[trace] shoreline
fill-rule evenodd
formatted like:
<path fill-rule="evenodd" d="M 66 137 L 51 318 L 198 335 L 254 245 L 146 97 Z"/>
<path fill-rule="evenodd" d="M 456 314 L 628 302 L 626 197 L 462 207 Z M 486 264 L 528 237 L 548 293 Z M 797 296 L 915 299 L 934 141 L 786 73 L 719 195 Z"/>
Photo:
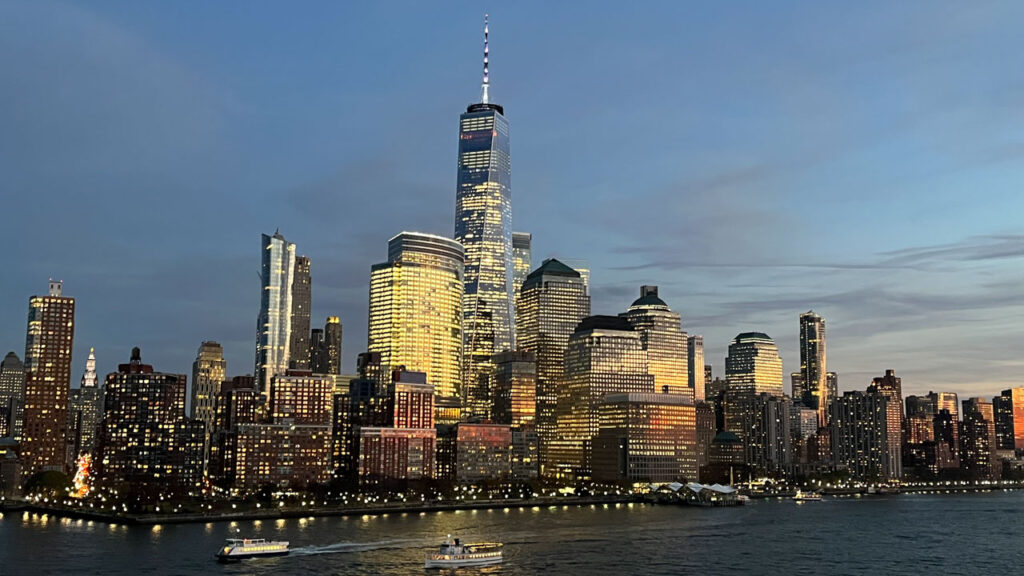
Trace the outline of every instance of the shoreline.
<path fill-rule="evenodd" d="M 485 500 L 466 502 L 433 502 L 417 505 L 406 503 L 395 503 L 354 507 L 337 506 L 297 508 L 259 509 L 230 512 L 171 514 L 132 514 L 108 512 L 11 500 L 0 501 L 0 514 L 19 512 L 51 515 L 63 518 L 90 520 L 115 525 L 133 525 L 148 526 L 164 524 L 182 524 L 306 518 L 421 513 L 542 507 L 559 507 L 634 503 L 641 504 L 660 505 L 647 494 L 623 494 L 621 495 L 544 497 L 526 500 Z M 899 492 L 871 494 L 864 489 L 834 489 L 822 491 L 822 495 L 838 498 L 896 496 L 907 494 L 922 494 L 943 495 L 995 491 L 1014 491 L 1024 489 L 1024 484 L 1007 484 L 948 486 L 902 486 Z M 748 494 L 754 500 L 787 499 L 792 498 L 792 491 L 771 494 L 759 493 Z"/>
<path fill-rule="evenodd" d="M 604 504 L 643 503 L 638 495 L 626 494 L 606 496 L 584 496 L 546 497 L 527 500 L 485 500 L 469 502 L 435 502 L 418 505 L 401 503 L 356 507 L 325 507 L 287 508 L 201 514 L 122 514 L 61 506 L 44 505 L 19 501 L 0 501 L 0 513 L 21 512 L 40 514 L 49 514 L 59 517 L 90 520 L 111 524 L 144 525 L 202 523 L 340 516 L 383 515 L 397 513 L 428 513 L 433 512 L 564 506 L 582 506 Z"/>

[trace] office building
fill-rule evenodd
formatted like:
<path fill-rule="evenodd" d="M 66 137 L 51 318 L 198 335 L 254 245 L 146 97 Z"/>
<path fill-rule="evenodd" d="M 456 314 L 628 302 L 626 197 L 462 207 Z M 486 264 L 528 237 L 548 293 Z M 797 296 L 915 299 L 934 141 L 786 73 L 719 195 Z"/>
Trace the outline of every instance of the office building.
<path fill-rule="evenodd" d="M 50 280 L 48 295 L 30 297 L 24 365 L 25 381 L 23 400 L 23 422 L 20 451 L 24 477 L 28 478 L 40 471 L 65 471 L 67 450 L 67 417 L 75 317 L 75 299 L 63 296 L 62 282 Z"/>
<path fill-rule="evenodd" d="M 751 395 L 758 395 L 764 393 L 777 397 L 783 397 L 782 360 L 778 353 L 778 348 L 773 340 L 762 332 L 748 332 L 737 335 L 728 347 L 728 355 L 725 360 L 728 385 L 729 391 Z"/>
<path fill-rule="evenodd" d="M 800 315 L 800 367 L 802 390 L 802 400 L 804 405 L 817 410 L 819 417 L 819 426 L 823 427 L 827 425 L 828 404 L 830 400 L 826 373 L 827 369 L 825 319 L 811 310 Z"/>
<path fill-rule="evenodd" d="M 557 436 L 551 443 L 550 455 L 551 461 L 545 464 L 542 451 L 542 466 L 552 467 L 551 474 L 542 469 L 542 473 L 558 477 L 573 478 L 589 478 L 591 474 L 591 445 L 599 429 L 599 407 L 605 396 L 616 393 L 655 393 L 654 376 L 648 373 L 647 352 L 644 348 L 641 334 L 624 317 L 602 316 L 590 316 L 581 322 L 570 338 L 565 354 L 565 382 L 558 392 L 557 415 Z"/>
<path fill-rule="evenodd" d="M 590 314 L 590 299 L 580 273 L 555 259 L 548 259 L 528 276 L 521 289 L 516 320 L 516 339 L 519 350 L 533 353 L 536 360 L 537 387 L 536 392 L 536 423 L 540 457 L 541 475 L 547 475 L 545 468 L 552 461 L 548 453 L 551 443 L 557 436 L 557 413 L 558 391 L 565 387 L 564 370 L 565 352 L 569 339 L 581 321 Z"/>
<path fill-rule="evenodd" d="M 687 337 L 688 388 L 689 387 L 693 397 L 696 402 L 702 402 L 705 398 L 705 382 L 706 366 L 704 363 L 704 344 L 702 335 L 695 335 Z"/>
<path fill-rule="evenodd" d="M 494 354 L 513 348 L 512 308 L 513 304 L 513 271 L 511 185 L 509 126 L 503 107 L 490 101 L 489 92 L 487 25 L 485 21 L 484 68 L 481 102 L 470 105 L 460 119 L 454 237 L 465 249 L 464 297 L 462 306 L 464 338 L 464 408 L 470 416 L 487 417 L 490 410 L 486 395 Z"/>
<path fill-rule="evenodd" d="M 658 286 L 641 286 L 640 297 L 620 316 L 626 319 L 639 335 L 648 359 L 648 373 L 654 376 L 656 392 L 683 395 L 693 401 L 693 390 L 688 383 L 687 334 L 683 332 L 681 318 L 679 314 L 671 310 L 665 302 L 658 297 Z"/>
<path fill-rule="evenodd" d="M 1024 388 L 1005 389 L 998 398 L 999 409 L 996 418 L 997 430 L 999 438 L 998 449 L 1024 451 Z"/>
<path fill-rule="evenodd" d="M 598 431 L 593 440 L 593 479 L 616 482 L 655 482 L 696 481 L 698 476 L 697 408 L 684 395 L 640 393 L 617 393 L 607 395 L 598 406 Z"/>
<path fill-rule="evenodd" d="M 411 480 L 421 480 L 435 477 L 435 456 L 437 432 L 434 426 L 434 405 L 435 393 L 432 385 L 427 382 L 427 375 L 422 372 L 395 370 L 392 374 L 392 383 L 388 391 L 388 422 L 383 426 L 363 426 L 359 428 L 358 475 L 360 484 L 401 485 Z"/>
<path fill-rule="evenodd" d="M 537 477 L 539 473 L 539 448 L 536 424 L 536 403 L 537 377 L 535 356 L 532 352 L 516 351 L 496 355 L 494 362 L 496 369 L 493 390 L 494 404 L 492 414 L 493 423 L 509 425 L 512 445 L 512 477 L 518 480 L 529 480 Z"/>
<path fill-rule="evenodd" d="M 389 240 L 388 261 L 373 266 L 371 272 L 368 341 L 368 351 L 380 354 L 380 364 L 387 370 L 403 366 L 409 370 L 427 372 L 438 397 L 456 398 L 461 388 L 462 339 L 463 248 L 459 243 L 443 237 L 413 232 L 402 232 Z"/>
<path fill-rule="evenodd" d="M 532 234 L 521 232 L 513 232 L 512 237 L 513 261 L 513 293 L 516 298 L 521 287 L 526 278 L 533 269 L 532 264 Z"/>

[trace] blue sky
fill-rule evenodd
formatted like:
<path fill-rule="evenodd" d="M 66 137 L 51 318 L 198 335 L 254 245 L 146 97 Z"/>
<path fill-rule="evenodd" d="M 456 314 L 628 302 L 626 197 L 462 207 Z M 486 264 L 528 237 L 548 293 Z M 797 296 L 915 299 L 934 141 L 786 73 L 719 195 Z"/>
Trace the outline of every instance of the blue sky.
<path fill-rule="evenodd" d="M 829 368 L 840 373 L 840 389 L 860 389 L 889 367 L 902 376 L 905 393 L 945 390 L 989 396 L 1022 380 L 1024 245 L 1024 56 L 1018 40 L 1024 5 L 1010 2 L 716 3 L 447 3 L 95 2 L 79 4 L 13 0 L 0 6 L 0 211 L 7 256 L 0 282 L 0 348 L 23 352 L 27 300 L 55 276 L 78 301 L 74 383 L 90 346 L 96 346 L 100 372 L 110 372 L 137 344 L 158 370 L 188 373 L 200 341 L 214 338 L 225 345 L 230 375 L 252 371 L 258 298 L 259 236 L 278 228 L 313 261 L 314 325 L 330 314 L 343 317 L 345 370 L 364 347 L 369 266 L 386 258 L 386 239 L 404 229 L 452 233 L 458 114 L 479 96 L 482 12 L 491 12 L 492 99 L 504 105 L 512 127 L 514 229 L 534 233 L 534 265 L 550 255 L 590 260 L 595 313 L 618 313 L 636 297 L 640 284 L 659 284 L 663 298 L 684 317 L 684 329 L 705 335 L 708 359 L 720 375 L 728 341 L 740 331 L 764 330 L 779 342 L 787 373 L 798 368 L 798 314 L 812 308 L 828 321 Z"/>

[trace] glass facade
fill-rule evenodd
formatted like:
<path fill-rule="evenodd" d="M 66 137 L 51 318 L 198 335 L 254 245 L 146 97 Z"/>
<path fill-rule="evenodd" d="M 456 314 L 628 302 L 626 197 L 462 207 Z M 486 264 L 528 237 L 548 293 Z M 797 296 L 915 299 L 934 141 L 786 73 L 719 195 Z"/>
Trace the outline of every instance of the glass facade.
<path fill-rule="evenodd" d="M 595 480 L 609 481 L 650 482 L 696 481 L 698 476 L 698 461 L 696 407 L 682 396 L 659 394 L 633 394 L 609 394 L 598 407 L 598 432 L 594 440 L 592 461 Z"/>
<path fill-rule="evenodd" d="M 758 394 L 765 393 L 779 397 L 783 397 L 783 382 L 782 361 L 778 353 L 778 348 L 772 339 L 765 334 L 757 332 L 740 333 L 730 344 L 725 362 L 729 391 L 737 393 Z"/>
<path fill-rule="evenodd" d="M 0 437 L 11 437 L 20 441 L 23 399 L 25 379 L 24 365 L 13 351 L 8 353 L 0 364 Z"/>
<path fill-rule="evenodd" d="M 702 335 L 695 335 L 687 337 L 688 386 L 692 392 L 692 395 L 695 401 L 704 401 L 705 397 L 705 381 L 704 344 Z"/>
<path fill-rule="evenodd" d="M 486 417 L 489 413 L 487 384 L 493 367 L 491 360 L 495 353 L 512 349 L 513 261 L 511 219 L 511 183 L 509 125 L 503 114 L 503 108 L 495 104 L 481 103 L 472 105 L 460 117 L 458 164 L 454 237 L 465 249 L 464 295 L 462 308 L 464 337 L 463 370 L 464 386 L 463 393 L 464 410 L 471 416 Z"/>
<path fill-rule="evenodd" d="M 590 458 L 592 442 L 599 429 L 598 408 L 605 395 L 616 393 L 654 393 L 654 377 L 648 373 L 647 353 L 644 349 L 640 333 L 636 332 L 624 318 L 609 316 L 591 316 L 582 322 L 570 338 L 565 353 L 565 373 L 563 385 L 559 387 L 557 398 L 557 435 L 550 443 L 549 456 L 551 461 L 545 474 L 568 478 L 589 478 L 591 474 Z"/>
<path fill-rule="evenodd" d="M 827 424 L 826 420 L 828 404 L 830 400 L 828 383 L 826 374 L 827 366 L 825 331 L 825 320 L 811 310 L 800 315 L 800 347 L 802 398 L 803 404 L 818 411 L 819 419 L 819 426 L 823 427 Z"/>
<path fill-rule="evenodd" d="M 533 352 L 536 362 L 536 423 L 540 457 L 541 475 L 547 475 L 546 469 L 554 463 L 547 450 L 557 435 L 557 406 L 558 390 L 564 386 L 564 358 L 569 339 L 580 322 L 590 314 L 590 299 L 581 275 L 575 270 L 555 259 L 549 259 L 529 275 L 522 288 L 516 320 L 516 340 L 519 351 Z"/>
<path fill-rule="evenodd" d="M 261 304 L 257 324 L 258 336 L 255 373 L 259 390 L 264 394 L 268 393 L 271 380 L 276 374 L 284 373 L 288 368 L 291 339 L 292 286 L 295 269 L 295 244 L 286 241 L 281 233 L 277 232 L 272 236 L 262 235 L 261 296 Z"/>
<path fill-rule="evenodd" d="M 655 377 L 655 392 L 683 395 L 693 400 L 693 392 L 689 385 L 688 352 L 687 335 L 683 332 L 681 318 L 679 314 L 671 310 L 666 303 L 658 298 L 658 286 L 641 286 L 641 297 L 634 302 L 625 313 L 621 314 L 639 334 L 648 359 L 648 372 Z"/>
<path fill-rule="evenodd" d="M 514 232 L 512 241 L 513 249 L 513 283 L 512 290 L 516 296 L 532 269 L 532 235 L 528 233 Z"/>
<path fill-rule="evenodd" d="M 455 398 L 461 390 L 462 346 L 463 249 L 453 240 L 426 234 L 403 232 L 389 241 L 389 261 L 372 267 L 370 285 L 369 326 L 368 351 L 379 354 L 384 371 L 404 365 L 408 370 L 426 372 L 438 398 Z"/>

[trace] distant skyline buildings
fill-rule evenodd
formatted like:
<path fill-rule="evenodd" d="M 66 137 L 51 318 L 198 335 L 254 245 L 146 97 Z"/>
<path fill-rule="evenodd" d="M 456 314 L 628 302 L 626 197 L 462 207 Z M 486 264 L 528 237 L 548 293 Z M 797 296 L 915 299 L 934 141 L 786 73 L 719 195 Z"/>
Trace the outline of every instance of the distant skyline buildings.
<path fill-rule="evenodd" d="M 68 418 L 69 436 L 72 446 L 69 455 L 71 465 L 77 457 L 87 453 L 93 454 L 96 438 L 103 414 L 103 390 L 99 384 L 96 368 L 95 350 L 91 347 L 79 388 L 71 388 L 69 392 L 69 414 Z"/>

